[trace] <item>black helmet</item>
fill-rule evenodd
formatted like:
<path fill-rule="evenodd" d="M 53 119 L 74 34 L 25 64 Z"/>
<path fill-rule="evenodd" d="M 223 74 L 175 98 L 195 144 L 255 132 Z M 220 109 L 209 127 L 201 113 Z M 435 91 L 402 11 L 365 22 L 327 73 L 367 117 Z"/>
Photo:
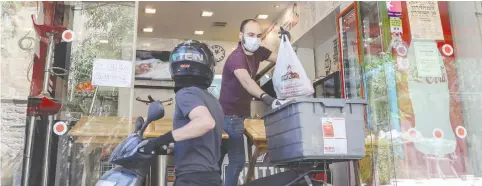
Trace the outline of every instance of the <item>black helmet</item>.
<path fill-rule="evenodd" d="M 174 80 L 176 88 L 181 88 L 191 86 L 197 86 L 201 88 L 206 89 L 210 86 L 213 80 L 214 75 L 214 71 L 215 61 L 214 56 L 212 52 L 206 44 L 195 40 L 188 40 L 178 45 L 172 52 L 170 58 L 170 68 L 171 78 Z"/>

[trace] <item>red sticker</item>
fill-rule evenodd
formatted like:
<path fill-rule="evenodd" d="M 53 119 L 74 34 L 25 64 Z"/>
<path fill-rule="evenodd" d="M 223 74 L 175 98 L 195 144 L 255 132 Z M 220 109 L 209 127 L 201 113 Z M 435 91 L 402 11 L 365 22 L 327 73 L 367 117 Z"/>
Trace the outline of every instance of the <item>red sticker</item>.
<path fill-rule="evenodd" d="M 55 123 L 53 127 L 53 129 L 54 133 L 58 135 L 62 135 L 66 133 L 67 131 L 67 127 L 65 122 L 61 121 L 60 121 L 56 123 Z"/>
<path fill-rule="evenodd" d="M 437 139 L 442 139 L 444 136 L 444 134 L 442 130 L 438 128 L 435 128 L 433 131 L 433 137 Z"/>
<path fill-rule="evenodd" d="M 442 47 L 442 52 L 445 56 L 449 57 L 447 56 L 452 56 L 454 52 L 453 48 L 452 46 L 448 44 L 444 44 Z"/>
<path fill-rule="evenodd" d="M 467 136 L 467 132 L 465 128 L 466 127 L 461 126 L 457 126 L 455 130 L 455 132 L 457 136 L 457 137 L 461 138 L 465 138 Z"/>
<path fill-rule="evenodd" d="M 396 46 L 396 51 L 399 56 L 406 56 L 408 51 L 406 46 L 402 44 L 400 44 Z"/>
<path fill-rule="evenodd" d="M 412 128 L 408 129 L 409 138 L 413 141 L 418 138 L 418 133 L 416 129 Z"/>
<path fill-rule="evenodd" d="M 74 40 L 74 32 L 71 30 L 65 30 L 62 34 L 62 40 L 65 42 L 70 42 Z"/>

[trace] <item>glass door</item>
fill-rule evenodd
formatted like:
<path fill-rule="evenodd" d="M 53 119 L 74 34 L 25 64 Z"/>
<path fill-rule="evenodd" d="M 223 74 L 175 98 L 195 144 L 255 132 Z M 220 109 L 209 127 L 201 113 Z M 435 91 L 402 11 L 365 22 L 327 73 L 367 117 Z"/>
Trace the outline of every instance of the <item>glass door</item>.
<path fill-rule="evenodd" d="M 369 135 L 366 137 L 367 157 L 362 160 L 362 181 L 370 185 L 390 185 L 392 181 L 396 179 L 396 161 L 402 157 L 401 145 L 399 136 L 400 132 L 398 121 L 398 111 L 395 82 L 394 60 L 391 54 L 391 46 L 389 46 L 390 31 L 388 19 L 384 2 L 366 2 L 360 2 L 361 37 L 362 39 L 363 73 L 365 97 L 367 101 L 367 130 Z"/>
<path fill-rule="evenodd" d="M 338 19 L 338 25 L 341 54 L 342 90 L 342 94 L 343 98 L 350 99 L 362 99 L 362 84 L 360 58 L 359 44 L 358 25 L 358 9 L 355 2 L 341 14 Z"/>

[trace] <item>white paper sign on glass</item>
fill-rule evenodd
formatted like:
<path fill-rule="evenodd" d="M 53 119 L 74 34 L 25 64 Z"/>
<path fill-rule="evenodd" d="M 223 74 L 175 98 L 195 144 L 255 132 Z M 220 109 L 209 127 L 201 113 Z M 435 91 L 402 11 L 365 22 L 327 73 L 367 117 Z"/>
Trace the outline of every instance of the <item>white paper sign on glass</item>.
<path fill-rule="evenodd" d="M 413 44 L 415 51 L 416 64 L 417 68 L 418 76 L 421 77 L 441 77 L 442 75 L 441 65 L 443 65 L 441 62 L 441 57 L 438 50 L 437 45 L 435 42 L 413 42 Z"/>
<path fill-rule="evenodd" d="M 92 79 L 92 84 L 95 86 L 123 87 L 127 87 L 127 88 L 131 87 L 132 79 L 132 62 L 130 61 L 121 60 L 101 59 L 96 59 L 93 64 Z"/>

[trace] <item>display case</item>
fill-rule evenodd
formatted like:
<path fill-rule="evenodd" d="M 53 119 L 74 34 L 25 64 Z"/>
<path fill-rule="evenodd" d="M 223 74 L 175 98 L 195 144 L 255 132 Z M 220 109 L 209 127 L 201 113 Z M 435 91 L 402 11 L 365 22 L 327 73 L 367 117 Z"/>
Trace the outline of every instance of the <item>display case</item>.
<path fill-rule="evenodd" d="M 314 82 L 313 86 L 315 90 L 315 98 L 342 98 L 341 91 L 340 71 L 335 71 L 337 72 L 332 73 L 325 77 Z"/>

